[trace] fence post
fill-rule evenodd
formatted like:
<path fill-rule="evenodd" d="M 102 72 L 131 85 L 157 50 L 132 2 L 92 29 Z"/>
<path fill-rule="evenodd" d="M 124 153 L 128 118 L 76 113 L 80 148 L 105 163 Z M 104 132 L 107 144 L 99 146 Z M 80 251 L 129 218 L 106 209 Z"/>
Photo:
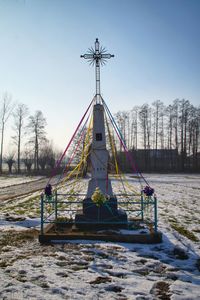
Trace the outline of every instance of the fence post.
<path fill-rule="evenodd" d="M 141 216 L 142 222 L 144 219 L 144 204 L 143 191 L 141 191 Z"/>
<path fill-rule="evenodd" d="M 43 236 L 44 230 L 44 196 L 42 192 L 41 197 L 41 233 Z"/>
<path fill-rule="evenodd" d="M 157 221 L 158 223 L 157 216 L 157 199 L 155 195 L 154 197 L 154 231 L 157 232 Z"/>
<path fill-rule="evenodd" d="M 56 189 L 55 196 L 55 218 L 57 222 L 57 191 Z"/>

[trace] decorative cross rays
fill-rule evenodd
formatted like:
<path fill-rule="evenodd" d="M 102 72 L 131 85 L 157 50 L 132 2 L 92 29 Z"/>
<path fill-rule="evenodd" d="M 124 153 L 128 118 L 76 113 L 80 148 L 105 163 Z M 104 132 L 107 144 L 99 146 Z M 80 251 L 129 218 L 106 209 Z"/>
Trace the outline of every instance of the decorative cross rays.
<path fill-rule="evenodd" d="M 95 49 L 92 47 L 88 49 L 88 53 L 85 54 L 80 56 L 80 57 L 88 60 L 90 65 L 94 66 L 95 64 L 96 83 L 96 96 L 95 94 L 96 99 L 96 103 L 100 103 L 101 96 L 100 93 L 100 64 L 103 65 L 105 65 L 107 60 L 115 56 L 106 52 L 106 49 L 103 47 L 102 46 L 100 47 L 99 43 L 98 38 L 96 38 L 95 45 Z"/>

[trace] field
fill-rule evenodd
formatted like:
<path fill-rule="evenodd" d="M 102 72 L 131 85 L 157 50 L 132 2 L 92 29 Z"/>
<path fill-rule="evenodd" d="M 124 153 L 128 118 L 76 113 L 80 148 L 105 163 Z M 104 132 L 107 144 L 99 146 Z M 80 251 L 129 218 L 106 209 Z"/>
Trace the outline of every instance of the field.
<path fill-rule="evenodd" d="M 188 174 L 169 175 L 153 174 L 144 174 L 151 186 L 156 190 L 159 212 L 159 229 L 163 234 L 163 243 L 155 245 L 150 245 L 115 243 L 109 243 L 97 241 L 92 242 L 83 240 L 49 245 L 40 245 L 37 238 L 40 225 L 40 189 L 47 179 L 37 178 L 16 177 L 6 178 L 0 177 L 0 279 L 0 299 L 39 299 L 43 300 L 50 299 L 89 299 L 93 300 L 102 299 L 115 299 L 119 300 L 134 299 L 140 300 L 161 299 L 177 299 L 181 300 L 200 299 L 200 175 Z M 79 190 L 85 191 L 87 184 L 87 180 L 83 180 L 79 185 Z M 135 178 L 126 175 L 130 184 L 135 184 Z M 118 184 L 114 179 L 113 184 L 114 188 L 118 189 Z M 32 189 L 27 188 L 32 182 Z"/>

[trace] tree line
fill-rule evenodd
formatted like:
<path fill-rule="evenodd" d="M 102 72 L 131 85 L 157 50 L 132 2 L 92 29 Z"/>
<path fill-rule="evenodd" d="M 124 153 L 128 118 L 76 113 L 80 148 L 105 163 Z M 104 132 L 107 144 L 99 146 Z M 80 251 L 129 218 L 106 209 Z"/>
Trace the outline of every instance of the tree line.
<path fill-rule="evenodd" d="M 129 111 L 120 111 L 115 114 L 115 117 L 120 130 L 124 138 L 127 147 L 139 161 L 138 164 L 140 164 L 145 171 L 160 171 L 163 169 L 171 171 L 200 171 L 200 107 L 196 107 L 191 104 L 189 100 L 181 99 L 175 99 L 171 104 L 166 106 L 163 102 L 159 100 L 155 101 L 150 105 L 146 103 L 140 106 L 136 106 Z M 119 157 L 122 150 L 122 146 L 118 141 L 117 146 Z"/>
<path fill-rule="evenodd" d="M 51 169 L 54 168 L 55 162 L 60 153 L 54 149 L 53 145 L 47 138 L 45 128 L 47 124 L 46 120 L 42 112 L 38 110 L 32 115 L 29 114 L 28 107 L 22 103 L 14 103 L 11 96 L 7 93 L 5 93 L 0 100 L 0 174 L 4 173 L 3 166 L 6 162 L 10 174 L 13 168 L 15 164 L 17 173 L 21 173 L 24 169 L 29 173 L 37 173 L 43 171 L 47 168 Z M 13 136 L 11 137 L 12 145 L 11 149 L 4 149 L 5 130 L 9 119 L 12 119 L 12 126 Z"/>
<path fill-rule="evenodd" d="M 146 103 L 140 106 L 136 106 L 128 111 L 120 111 L 115 114 L 115 119 L 118 127 L 121 132 L 128 150 L 133 157 L 141 171 L 200 171 L 200 107 L 196 107 L 191 104 L 189 100 L 181 99 L 175 99 L 171 104 L 166 106 L 161 100 L 154 101 L 151 105 Z M 49 169 L 53 169 L 56 161 L 60 155 L 59 151 L 54 149 L 53 143 L 49 141 L 45 130 L 47 123 L 45 118 L 42 112 L 38 110 L 31 116 L 27 106 L 22 103 L 14 103 L 10 95 L 5 93 L 0 100 L 0 175 L 3 171 L 3 163 L 7 164 L 10 174 L 14 165 L 17 173 L 22 173 L 22 165 L 28 173 L 32 172 L 37 173 Z M 116 139 L 116 149 L 119 163 L 123 171 L 130 171 L 130 164 L 126 159 L 122 145 L 118 139 Z M 12 119 L 12 127 L 13 133 L 11 150 L 4 148 L 5 129 L 9 119 Z"/>

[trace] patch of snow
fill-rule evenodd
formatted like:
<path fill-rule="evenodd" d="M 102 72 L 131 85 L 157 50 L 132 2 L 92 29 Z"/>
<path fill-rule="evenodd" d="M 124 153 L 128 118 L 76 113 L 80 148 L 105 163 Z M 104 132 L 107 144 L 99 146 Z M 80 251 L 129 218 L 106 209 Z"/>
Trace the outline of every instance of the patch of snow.
<path fill-rule="evenodd" d="M 24 176 L 18 175 L 20 176 L 15 175 L 11 175 L 9 176 L 0 176 L 0 188 L 8 187 L 14 185 L 23 184 L 21 183 L 26 183 L 39 180 L 45 177 L 41 176 Z"/>
<path fill-rule="evenodd" d="M 8 243 L 1 246 L 1 243 L 9 232 L 9 239 L 12 239 L 12 234 L 16 236 L 21 234 L 30 228 L 37 228 L 40 223 L 40 218 L 29 218 L 28 214 L 35 214 L 40 204 L 39 194 L 35 194 L 33 200 L 30 196 L 16 199 L 11 203 L 6 203 L 1 208 L 0 235 L 0 274 L 1 280 L 0 299 L 39 299 L 43 300 L 50 299 L 85 299 L 90 300 L 105 299 L 152 300 L 159 299 L 188 300 L 199 300 L 200 273 L 197 264 L 200 258 L 200 242 L 191 240 L 176 230 L 171 224 L 181 226 L 191 232 L 200 240 L 199 224 L 200 218 L 199 175 L 178 174 L 174 175 L 146 174 L 147 179 L 155 190 L 158 197 L 159 215 L 159 229 L 163 234 L 163 243 L 151 245 L 106 242 L 81 240 L 67 241 L 49 245 L 40 245 L 37 239 L 32 239 L 25 242 Z M 24 208 L 25 221 L 5 221 L 6 213 L 17 218 L 20 214 L 15 214 L 16 207 Z M 79 182 L 79 192 L 85 192 L 88 181 Z M 123 188 L 115 178 L 114 185 L 116 193 L 122 192 Z M 136 179 L 127 176 L 129 183 L 135 185 Z M 134 232 L 123 229 L 122 233 L 128 234 Z M 61 192 L 66 193 L 66 187 L 62 186 Z"/>

